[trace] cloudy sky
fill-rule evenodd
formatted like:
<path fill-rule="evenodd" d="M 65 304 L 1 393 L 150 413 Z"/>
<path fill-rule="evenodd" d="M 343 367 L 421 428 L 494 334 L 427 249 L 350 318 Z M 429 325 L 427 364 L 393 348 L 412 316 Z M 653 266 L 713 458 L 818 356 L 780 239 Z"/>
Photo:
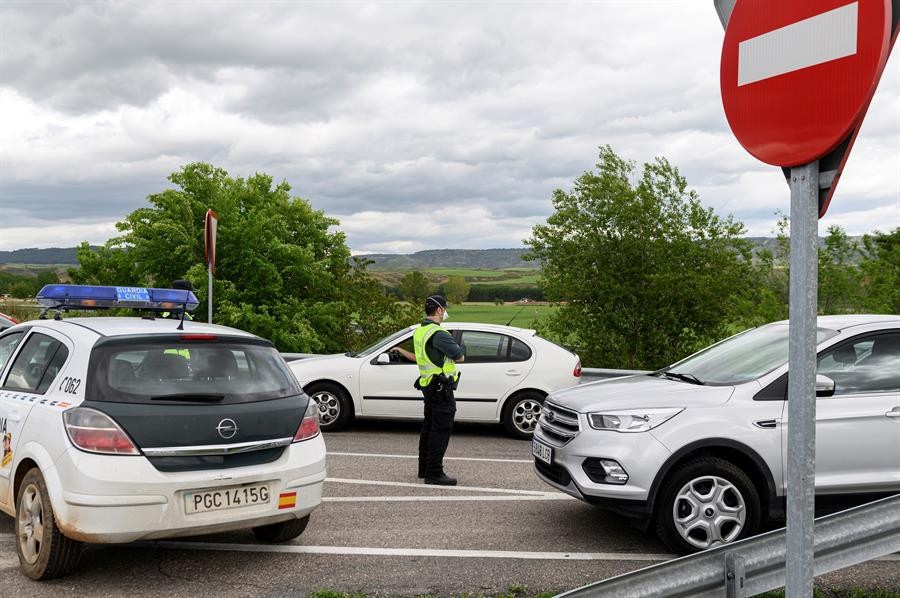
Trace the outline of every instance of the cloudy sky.
<path fill-rule="evenodd" d="M 3 0 L 0 4 L 0 250 L 103 242 L 114 233 L 114 223 L 168 185 L 165 176 L 191 161 L 208 161 L 238 176 L 263 171 L 292 184 L 294 193 L 337 218 L 356 252 L 407 252 L 431 248 L 516 247 L 551 211 L 550 195 L 593 166 L 601 143 L 638 162 L 664 155 L 679 167 L 707 205 L 743 220 L 751 235 L 770 235 L 778 208 L 788 212 L 789 194 L 780 171 L 747 155 L 730 133 L 720 101 L 718 70 L 723 32 L 710 0 L 614 0 L 576 3 L 542 2 L 179 2 L 68 3 Z M 900 51 L 893 52 L 831 207 L 820 227 L 838 223 L 853 235 L 900 227 Z M 434 239 L 417 220 L 425 218 L 443 234 Z"/>

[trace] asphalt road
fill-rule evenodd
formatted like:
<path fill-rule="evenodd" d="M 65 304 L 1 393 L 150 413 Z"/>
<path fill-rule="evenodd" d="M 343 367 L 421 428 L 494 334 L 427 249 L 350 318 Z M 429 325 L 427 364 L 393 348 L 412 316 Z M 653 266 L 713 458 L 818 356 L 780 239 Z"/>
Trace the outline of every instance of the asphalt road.
<path fill-rule="evenodd" d="M 319 588 L 388 596 L 455 595 L 465 592 L 494 596 L 514 585 L 526 585 L 528 595 L 544 591 L 561 591 L 657 562 L 667 552 L 659 542 L 620 519 L 551 490 L 533 475 L 528 442 L 510 439 L 496 426 L 457 426 L 444 466 L 461 481 L 456 490 L 424 486 L 416 477 L 417 425 L 366 421 L 325 437 L 329 453 L 325 503 L 315 512 L 304 535 L 285 546 L 260 545 L 249 532 L 136 545 L 92 546 L 86 550 L 79 570 L 68 578 L 35 584 L 19 573 L 10 518 L 0 515 L 0 596 L 303 596 Z M 900 591 L 900 556 L 889 560 L 869 563 L 825 576 L 817 581 L 822 588 L 880 587 Z"/>

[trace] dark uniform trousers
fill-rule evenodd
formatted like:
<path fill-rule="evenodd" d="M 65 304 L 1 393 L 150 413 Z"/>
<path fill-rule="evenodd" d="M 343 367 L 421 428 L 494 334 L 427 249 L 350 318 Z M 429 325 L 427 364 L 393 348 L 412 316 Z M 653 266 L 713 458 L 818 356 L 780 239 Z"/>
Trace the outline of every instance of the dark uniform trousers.
<path fill-rule="evenodd" d="M 436 477 L 443 473 L 443 458 L 448 446 L 456 410 L 455 399 L 452 388 L 445 384 L 441 384 L 435 376 L 427 387 L 422 389 L 424 397 L 424 420 L 420 435 L 419 450 L 419 466 L 420 470 L 424 469 L 425 477 Z"/>

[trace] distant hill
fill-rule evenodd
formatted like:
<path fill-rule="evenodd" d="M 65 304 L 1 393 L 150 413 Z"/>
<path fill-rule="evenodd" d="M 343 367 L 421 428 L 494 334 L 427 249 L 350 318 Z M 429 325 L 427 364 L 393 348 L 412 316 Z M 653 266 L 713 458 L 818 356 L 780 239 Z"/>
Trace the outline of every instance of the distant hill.
<path fill-rule="evenodd" d="M 465 268 L 485 270 L 498 270 L 514 268 L 539 268 L 537 263 L 523 260 L 522 256 L 527 250 L 523 248 L 507 248 L 505 249 L 487 249 L 483 250 L 459 249 L 426 250 L 407 255 L 399 254 L 371 254 L 358 256 L 375 262 L 369 267 L 374 269 L 397 270 L 407 270 L 441 268 Z"/>
<path fill-rule="evenodd" d="M 0 264 L 6 264 L 10 263 L 19 264 L 42 265 L 77 265 L 78 261 L 76 256 L 77 248 L 72 247 L 68 248 L 46 248 L 44 249 L 32 248 L 21 249 L 9 251 L 0 251 Z"/>
<path fill-rule="evenodd" d="M 445 249 L 420 251 L 412 254 L 369 254 L 356 256 L 373 261 L 371 268 L 375 270 L 388 270 L 395 271 L 461 268 L 481 270 L 504 270 L 520 268 L 537 269 L 538 263 L 523 260 L 522 256 L 527 252 L 526 248 L 499 248 L 495 249 Z M 38 249 L 32 248 L 9 251 L 0 251 L 0 264 L 59 265 L 78 265 L 75 247 Z M 775 251 L 778 239 L 769 237 L 748 237 L 754 246 L 754 254 L 764 248 Z M 824 246 L 824 237 L 819 237 L 820 248 Z M 854 237 L 858 242 L 860 237 Z"/>

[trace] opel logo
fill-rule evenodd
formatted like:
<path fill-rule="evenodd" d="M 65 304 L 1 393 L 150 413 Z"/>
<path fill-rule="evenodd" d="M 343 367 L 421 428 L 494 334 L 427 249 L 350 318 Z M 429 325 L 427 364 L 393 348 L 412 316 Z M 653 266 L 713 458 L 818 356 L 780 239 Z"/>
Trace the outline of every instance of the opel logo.
<path fill-rule="evenodd" d="M 234 420 L 227 418 L 220 421 L 216 428 L 219 435 L 224 439 L 231 439 L 236 435 L 239 429 Z"/>

